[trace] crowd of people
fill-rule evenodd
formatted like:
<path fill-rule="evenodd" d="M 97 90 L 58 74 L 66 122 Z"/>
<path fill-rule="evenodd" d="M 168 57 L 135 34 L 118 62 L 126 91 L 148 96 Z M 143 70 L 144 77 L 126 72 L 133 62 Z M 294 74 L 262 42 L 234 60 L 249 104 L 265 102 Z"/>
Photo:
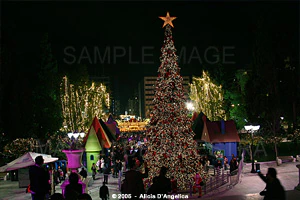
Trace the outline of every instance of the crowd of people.
<path fill-rule="evenodd" d="M 142 194 L 153 195 L 155 200 L 158 194 L 175 194 L 178 192 L 177 185 L 177 180 L 172 176 L 168 179 L 166 176 L 168 169 L 165 167 L 161 167 L 159 176 L 153 177 L 151 186 L 146 188 L 143 181 L 144 178 L 148 178 L 148 167 L 142 158 L 146 150 L 145 146 L 141 145 L 134 145 L 125 147 L 121 145 L 117 145 L 112 148 L 108 155 L 102 156 L 91 167 L 93 180 L 94 178 L 95 181 L 97 173 L 103 173 L 103 184 L 100 188 L 99 193 L 99 197 L 103 200 L 109 199 L 109 191 L 107 186 L 108 182 L 108 178 L 111 174 L 114 179 L 120 177 L 122 171 L 126 171 L 125 178 L 122 182 L 121 189 L 121 193 L 129 195 L 130 193 L 132 199 L 141 199 L 140 195 Z M 58 183 L 68 178 L 70 184 L 66 186 L 64 194 L 55 193 L 50 197 L 51 190 L 49 173 L 42 167 L 43 163 L 42 155 L 35 158 L 36 164 L 30 168 L 29 174 L 30 178 L 30 192 L 32 196 L 32 200 L 45 200 L 43 198 L 73 200 L 79 199 L 81 200 L 85 199 L 89 200 L 92 199 L 89 194 L 84 193 L 82 189 L 82 185 L 78 182 L 80 178 L 83 182 L 87 177 L 87 171 L 83 166 L 79 173 L 72 173 L 66 178 L 66 169 L 63 165 L 54 170 L 55 179 Z M 261 195 L 265 196 L 265 199 L 272 199 L 273 194 L 272 192 L 276 190 L 276 196 L 280 196 L 284 200 L 284 190 L 276 176 L 276 169 L 270 169 L 265 177 L 260 172 L 259 175 L 266 184 L 265 190 L 261 192 Z M 220 159 L 217 158 L 213 160 L 209 159 L 207 155 L 200 158 L 200 162 L 206 170 L 207 169 L 212 166 L 216 169 L 224 168 L 226 170 L 230 170 L 231 174 L 237 170 L 239 165 L 237 157 L 232 154 L 230 163 L 225 155 Z M 200 173 L 196 173 L 194 177 L 194 183 L 192 189 L 195 194 L 198 189 L 198 197 L 202 196 L 202 189 L 205 180 L 203 180 Z M 141 173 L 143 167 L 145 173 Z"/>
<path fill-rule="evenodd" d="M 51 192 L 51 184 L 49 172 L 43 167 L 44 161 L 43 157 L 38 155 L 35 159 L 35 165 L 30 167 L 29 171 L 30 187 L 29 191 L 27 191 L 31 193 L 32 200 L 42 200 L 46 199 L 57 200 L 92 200 L 91 196 L 87 193 L 83 193 L 82 186 L 79 182 L 79 175 L 76 173 L 70 173 L 69 178 L 68 176 L 69 182 L 70 183 L 66 186 L 64 195 L 60 193 L 54 193 L 54 194 L 50 196 Z M 59 167 L 57 171 L 61 172 Z M 65 176 L 61 177 L 65 178 Z"/>
<path fill-rule="evenodd" d="M 129 164 L 130 170 L 126 172 L 125 178 L 122 183 L 121 190 L 122 194 L 130 195 L 131 199 L 142 199 L 145 197 L 142 195 L 146 194 L 151 196 L 151 199 L 162 199 L 166 198 L 165 195 L 172 194 L 176 194 L 178 191 L 177 184 L 177 180 L 172 175 L 170 179 L 166 177 L 168 169 L 166 166 L 161 167 L 159 175 L 155 177 L 153 177 L 152 184 L 148 189 L 146 193 L 145 186 L 143 182 L 143 178 L 147 178 L 149 169 L 148 168 L 147 163 L 143 163 L 145 173 L 141 173 L 140 170 L 137 170 L 139 167 L 138 163 L 133 163 L 133 162 Z M 196 193 L 197 188 L 199 193 L 198 195 L 199 199 L 202 195 L 203 180 L 200 174 L 196 172 L 194 179 L 193 192 Z"/>
<path fill-rule="evenodd" d="M 146 192 L 143 179 L 148 177 L 148 172 L 149 170 L 146 162 L 140 162 L 136 153 L 134 156 L 130 156 L 128 162 L 128 168 L 126 172 L 125 177 L 121 186 L 121 194 L 131 195 L 131 199 L 143 199 L 142 194 L 152 195 L 150 199 L 160 199 L 162 195 L 175 194 L 178 192 L 177 185 L 177 180 L 172 176 L 169 178 L 165 177 L 169 168 L 161 167 L 159 175 L 152 178 L 152 184 Z M 42 200 L 46 199 L 57 200 L 92 200 L 91 196 L 83 191 L 82 184 L 78 183 L 80 178 L 84 179 L 88 176 L 84 166 L 78 174 L 73 172 L 68 176 L 69 182 L 65 189 L 64 194 L 56 193 L 50 196 L 51 191 L 49 174 L 43 166 L 44 161 L 42 155 L 35 158 L 35 165 L 31 167 L 29 171 L 30 183 L 30 192 L 33 200 Z M 269 168 L 266 176 L 258 172 L 259 177 L 266 183 L 266 188 L 259 194 L 264 196 L 264 200 L 275 199 L 285 200 L 285 192 L 283 187 L 277 177 L 277 171 L 273 168 Z M 98 164 L 101 167 L 101 159 L 105 165 L 102 171 L 96 167 L 96 173 L 104 173 L 104 181 L 99 190 L 99 197 L 103 200 L 109 199 L 109 191 L 107 186 L 108 182 L 107 178 L 105 176 L 111 174 L 115 177 L 114 171 L 110 171 L 109 165 L 114 166 L 120 166 L 121 160 L 117 159 L 114 163 L 110 160 L 108 155 L 108 161 L 111 161 L 111 164 L 105 162 L 106 158 L 101 158 Z M 204 180 L 202 178 L 200 173 L 196 173 L 194 177 L 194 184 L 192 188 L 194 194 L 198 189 L 198 198 L 202 197 L 202 188 L 204 184 Z M 233 171 L 237 168 L 238 164 L 236 157 L 232 154 L 232 158 L 229 164 L 230 171 Z M 227 162 L 224 158 L 223 166 L 217 162 L 216 167 L 226 167 Z M 203 163 L 208 159 L 204 157 L 200 159 Z M 141 167 L 144 167 L 144 173 L 141 173 Z M 205 162 L 206 166 L 210 162 Z M 161 195 L 159 198 L 158 194 Z"/>

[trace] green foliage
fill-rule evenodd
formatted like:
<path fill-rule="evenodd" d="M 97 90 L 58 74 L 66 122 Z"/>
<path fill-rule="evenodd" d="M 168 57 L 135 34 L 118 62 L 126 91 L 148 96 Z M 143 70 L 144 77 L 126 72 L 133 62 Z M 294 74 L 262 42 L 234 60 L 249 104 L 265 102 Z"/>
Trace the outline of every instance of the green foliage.
<path fill-rule="evenodd" d="M 287 137 L 287 139 L 291 140 L 295 142 L 300 142 L 300 129 L 296 129 L 292 134 L 288 134 Z"/>
<path fill-rule="evenodd" d="M 267 144 L 278 144 L 282 142 L 288 136 L 286 132 L 281 127 L 274 133 L 272 129 L 272 127 L 267 127 L 268 123 L 264 123 L 264 125 L 266 126 L 262 127 L 261 132 L 263 133 L 264 141 Z"/>
<path fill-rule="evenodd" d="M 281 142 L 283 143 L 279 143 L 277 147 L 278 149 L 278 156 L 294 156 L 294 157 L 299 154 L 300 149 L 300 145 L 299 143 L 289 142 Z M 262 143 L 266 153 L 266 157 L 264 153 L 254 155 L 256 156 L 253 158 L 259 162 L 271 161 L 275 161 L 276 157 L 276 155 L 274 149 L 274 144 Z"/>
<path fill-rule="evenodd" d="M 239 144 L 243 146 L 246 146 L 251 145 L 252 141 L 251 135 L 250 133 L 248 134 L 240 134 L 240 142 Z M 260 141 L 264 141 L 262 136 L 260 135 L 253 135 L 253 145 L 256 146 Z"/>
<path fill-rule="evenodd" d="M 247 72 L 244 70 L 240 70 L 236 72 L 234 81 L 232 85 L 231 84 L 231 88 L 225 91 L 224 99 L 226 99 L 226 101 L 230 103 L 229 111 L 230 115 L 230 119 L 233 119 L 236 123 L 237 129 L 242 129 L 246 123 L 245 119 L 248 119 L 247 114 L 245 96 L 246 91 L 245 90 L 246 83 L 248 82 L 248 77 L 249 79 Z"/>

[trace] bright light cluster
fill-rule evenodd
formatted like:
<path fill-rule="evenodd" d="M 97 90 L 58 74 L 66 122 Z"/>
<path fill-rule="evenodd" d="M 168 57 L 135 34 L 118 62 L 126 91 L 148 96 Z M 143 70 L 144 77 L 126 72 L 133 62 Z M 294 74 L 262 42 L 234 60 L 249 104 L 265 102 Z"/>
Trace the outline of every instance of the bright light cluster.
<path fill-rule="evenodd" d="M 62 130 L 64 131 L 71 132 L 76 131 L 87 132 L 91 122 L 95 116 L 100 117 L 103 115 L 105 107 L 109 107 L 109 95 L 106 88 L 103 84 L 90 83 L 86 83 L 82 85 L 76 86 L 70 83 L 66 75 L 61 85 L 61 99 L 63 115 L 64 120 Z"/>
<path fill-rule="evenodd" d="M 213 82 L 209 77 L 208 73 L 204 71 L 203 72 L 202 78 L 197 77 L 193 77 L 192 84 L 190 84 L 190 97 L 195 103 L 195 110 L 198 112 L 203 112 L 210 120 L 217 121 L 221 119 L 227 120 L 226 119 L 225 111 L 223 108 L 223 92 L 221 84 L 220 86 L 219 86 L 213 83 Z"/>

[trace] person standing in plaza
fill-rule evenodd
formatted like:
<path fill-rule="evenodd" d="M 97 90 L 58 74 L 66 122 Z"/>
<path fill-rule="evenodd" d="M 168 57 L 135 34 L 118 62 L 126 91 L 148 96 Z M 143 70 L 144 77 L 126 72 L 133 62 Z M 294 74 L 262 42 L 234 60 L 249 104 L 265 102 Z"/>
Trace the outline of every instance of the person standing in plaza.
<path fill-rule="evenodd" d="M 127 165 L 129 164 L 128 161 L 128 157 L 127 150 L 124 155 L 124 163 L 125 161 L 124 171 L 126 171 L 127 170 L 129 166 Z"/>
<path fill-rule="evenodd" d="M 35 165 L 31 167 L 30 166 L 29 172 L 30 186 L 30 190 L 32 198 L 32 200 L 44 200 L 45 196 L 50 193 L 50 191 L 49 193 L 51 187 L 49 183 L 50 178 L 49 173 L 41 166 L 44 164 L 44 160 L 42 156 L 37 156 L 35 159 Z"/>
<path fill-rule="evenodd" d="M 84 194 L 80 194 L 77 198 L 77 200 L 92 200 L 92 199 L 91 195 L 87 193 L 82 193 Z"/>
<path fill-rule="evenodd" d="M 65 180 L 67 173 L 66 167 L 63 162 L 61 165 L 61 168 L 63 172 L 63 180 Z"/>
<path fill-rule="evenodd" d="M 96 163 L 93 163 L 91 168 L 92 172 L 93 181 L 94 179 L 95 181 L 95 177 L 97 172 L 97 168 L 95 164 Z"/>
<path fill-rule="evenodd" d="M 149 189 L 148 188 L 147 195 L 153 195 L 156 197 L 154 198 L 150 198 L 156 200 L 158 200 L 159 199 L 157 195 L 160 194 L 159 186 L 157 182 L 158 177 L 157 176 L 153 178 L 152 182 L 153 182 Z"/>
<path fill-rule="evenodd" d="M 285 191 L 280 181 L 277 177 L 277 172 L 275 168 L 268 168 L 268 171 L 265 177 L 259 170 L 258 174 L 259 176 L 266 184 L 265 190 L 261 192 L 260 193 L 261 196 L 264 196 L 264 200 L 285 200 L 286 198 Z"/>
<path fill-rule="evenodd" d="M 59 177 L 59 181 L 62 182 L 63 179 L 64 181 L 64 173 L 60 166 L 58 166 L 57 173 Z"/>
<path fill-rule="evenodd" d="M 104 181 L 107 185 L 108 183 L 108 177 L 111 171 L 112 170 L 108 167 L 109 168 L 105 168 L 104 171 Z"/>
<path fill-rule="evenodd" d="M 112 160 L 110 156 L 108 156 L 106 162 L 106 167 L 111 169 L 112 165 Z"/>
<path fill-rule="evenodd" d="M 113 178 L 117 178 L 118 176 L 118 163 L 119 163 L 117 159 L 113 166 Z"/>
<path fill-rule="evenodd" d="M 230 173 L 231 173 L 237 169 L 238 168 L 238 164 L 237 159 L 234 155 L 235 154 L 232 154 L 232 158 L 229 165 L 230 165 Z"/>
<path fill-rule="evenodd" d="M 109 192 L 108 188 L 105 184 L 105 182 L 103 182 L 103 184 L 100 188 L 99 192 L 99 196 L 102 200 L 106 200 L 109 199 Z"/>
<path fill-rule="evenodd" d="M 224 157 L 224 169 L 227 170 L 228 168 L 228 159 L 225 155 Z"/>
<path fill-rule="evenodd" d="M 96 164 L 98 174 L 99 173 L 101 173 L 101 169 L 100 171 L 101 167 L 101 159 L 99 158 Z"/>
<path fill-rule="evenodd" d="M 161 167 L 159 176 L 157 176 L 157 183 L 159 186 L 160 194 L 167 194 L 172 191 L 171 182 L 172 181 L 168 178 L 166 176 L 168 169 L 169 168 L 162 166 L 164 167 Z"/>
<path fill-rule="evenodd" d="M 122 163 L 120 159 L 118 161 L 118 175 L 121 176 L 122 176 Z"/>
<path fill-rule="evenodd" d="M 79 173 L 81 176 L 82 177 L 82 181 L 84 181 L 87 177 L 87 172 L 84 168 L 83 166 L 81 170 Z"/>
<path fill-rule="evenodd" d="M 193 187 L 193 193 L 196 193 L 196 187 L 199 191 L 199 195 L 198 197 L 199 199 L 202 195 L 202 190 L 201 185 L 202 179 L 199 173 L 197 172 L 194 178 L 195 183 Z"/>
<path fill-rule="evenodd" d="M 126 172 L 125 177 L 126 183 L 125 181 L 124 188 L 124 194 L 130 194 L 132 197 L 132 199 L 139 199 L 139 198 L 141 194 L 145 194 L 145 190 L 143 180 L 143 178 L 147 178 L 149 169 L 148 170 L 147 164 L 148 163 L 144 162 L 145 172 L 143 175 L 140 171 L 137 171 L 137 166 L 135 162 L 130 162 L 130 170 Z"/>
<path fill-rule="evenodd" d="M 103 173 L 105 166 L 105 162 L 103 158 L 103 156 L 100 161 L 100 173 Z"/>
<path fill-rule="evenodd" d="M 79 175 L 76 173 L 74 173 L 72 172 L 69 177 L 69 184 L 66 186 L 64 195 L 66 200 L 73 200 L 77 199 L 77 198 L 81 193 L 82 195 L 82 184 L 79 183 Z"/>

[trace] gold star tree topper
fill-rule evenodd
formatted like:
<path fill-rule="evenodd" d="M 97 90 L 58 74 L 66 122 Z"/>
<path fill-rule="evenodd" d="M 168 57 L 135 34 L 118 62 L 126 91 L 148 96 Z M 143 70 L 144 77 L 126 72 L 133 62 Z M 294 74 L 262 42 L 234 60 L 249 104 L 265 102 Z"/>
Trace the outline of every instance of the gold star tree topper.
<path fill-rule="evenodd" d="M 172 21 L 178 17 L 170 17 L 169 13 L 168 11 L 166 17 L 158 17 L 164 21 L 163 28 L 168 24 L 172 26 L 174 28 Z"/>

